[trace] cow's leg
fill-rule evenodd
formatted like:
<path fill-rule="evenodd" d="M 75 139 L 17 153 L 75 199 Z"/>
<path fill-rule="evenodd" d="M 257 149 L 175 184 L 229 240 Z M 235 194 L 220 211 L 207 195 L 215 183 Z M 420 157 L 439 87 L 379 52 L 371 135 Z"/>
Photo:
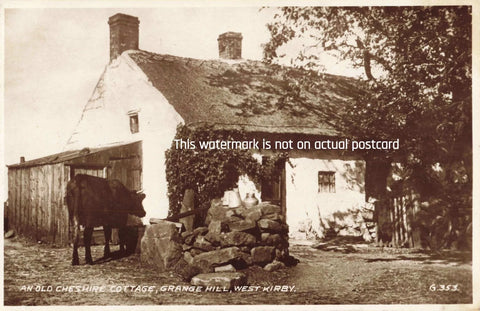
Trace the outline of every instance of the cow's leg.
<path fill-rule="evenodd" d="M 80 233 L 78 220 L 76 219 L 74 219 L 73 224 L 73 248 L 72 261 L 72 265 L 79 265 L 78 247 L 79 243 Z"/>
<path fill-rule="evenodd" d="M 85 227 L 84 232 L 84 237 L 85 251 L 85 255 L 86 263 L 89 264 L 93 264 L 93 262 L 91 252 L 91 242 L 93 231 L 93 227 Z"/>
<path fill-rule="evenodd" d="M 123 254 L 125 253 L 125 247 L 127 236 L 127 227 L 120 227 L 118 230 L 119 241 L 120 247 L 120 253 Z"/>
<path fill-rule="evenodd" d="M 111 227 L 107 226 L 105 226 L 103 227 L 104 231 L 105 242 L 104 251 L 104 258 L 106 258 L 110 257 L 110 251 L 109 242 L 111 239 L 111 235 L 112 231 Z"/>

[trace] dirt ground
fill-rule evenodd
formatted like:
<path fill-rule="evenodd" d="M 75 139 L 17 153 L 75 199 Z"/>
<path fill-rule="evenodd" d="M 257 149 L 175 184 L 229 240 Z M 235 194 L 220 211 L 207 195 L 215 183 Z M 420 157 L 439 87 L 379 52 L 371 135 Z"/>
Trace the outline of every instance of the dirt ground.
<path fill-rule="evenodd" d="M 168 273 L 160 273 L 141 265 L 138 254 L 91 265 L 71 266 L 71 248 L 56 248 L 46 245 L 33 243 L 20 238 L 5 239 L 4 252 L 4 305 L 147 305 L 218 304 L 223 305 L 240 304 L 447 304 L 472 303 L 472 279 L 471 254 L 458 252 L 429 253 L 403 249 L 383 249 L 363 244 L 351 244 L 335 241 L 328 244 L 320 244 L 316 249 L 310 245 L 293 244 L 290 248 L 290 253 L 301 261 L 297 266 L 268 273 L 259 267 L 254 267 L 245 271 L 249 282 L 248 292 L 235 291 L 231 292 L 189 292 L 189 284 Z M 94 261 L 103 255 L 103 246 L 93 246 Z M 185 285 L 183 292 L 176 291 L 179 285 Z M 275 288 L 280 292 L 271 291 L 272 286 L 284 286 Z M 98 292 L 92 292 L 96 285 Z M 83 257 L 83 247 L 79 253 Z"/>

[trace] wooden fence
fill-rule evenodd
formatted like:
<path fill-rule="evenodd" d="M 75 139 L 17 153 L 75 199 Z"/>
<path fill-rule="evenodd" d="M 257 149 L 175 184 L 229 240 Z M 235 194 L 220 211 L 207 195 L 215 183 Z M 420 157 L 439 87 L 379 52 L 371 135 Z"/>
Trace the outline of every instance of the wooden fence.
<path fill-rule="evenodd" d="M 420 247 L 420 240 L 418 234 L 415 229 L 415 218 L 419 208 L 418 196 L 415 193 L 411 192 L 407 194 L 392 194 L 383 202 L 378 210 L 378 237 L 379 241 L 393 247 Z"/>
<path fill-rule="evenodd" d="M 43 241 L 59 245 L 66 245 L 69 241 L 69 235 L 68 212 L 64 199 L 65 188 L 70 176 L 70 168 L 61 163 L 51 164 L 38 166 L 15 168 L 9 168 L 8 179 L 8 204 L 7 213 L 9 229 L 13 229 L 17 233 L 38 241 Z"/>

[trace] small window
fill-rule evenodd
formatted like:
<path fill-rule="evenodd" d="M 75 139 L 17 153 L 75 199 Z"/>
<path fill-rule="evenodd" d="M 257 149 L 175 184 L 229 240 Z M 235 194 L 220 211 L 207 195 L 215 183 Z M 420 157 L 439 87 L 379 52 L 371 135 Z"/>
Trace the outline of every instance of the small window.
<path fill-rule="evenodd" d="M 335 172 L 327 171 L 319 171 L 318 174 L 318 192 L 321 193 L 335 193 Z"/>
<path fill-rule="evenodd" d="M 130 117 L 130 130 L 132 134 L 140 132 L 139 131 L 139 123 L 138 114 L 131 114 Z"/>

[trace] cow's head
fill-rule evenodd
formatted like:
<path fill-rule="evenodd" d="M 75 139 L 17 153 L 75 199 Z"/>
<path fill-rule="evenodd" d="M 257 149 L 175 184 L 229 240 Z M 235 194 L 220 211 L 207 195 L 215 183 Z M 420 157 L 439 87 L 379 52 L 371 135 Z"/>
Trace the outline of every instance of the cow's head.
<path fill-rule="evenodd" d="M 133 215 L 140 217 L 144 217 L 146 214 L 142 204 L 143 199 L 145 199 L 146 195 L 142 192 L 133 191 L 131 192 L 131 196 L 133 203 L 132 209 L 131 211 Z"/>

